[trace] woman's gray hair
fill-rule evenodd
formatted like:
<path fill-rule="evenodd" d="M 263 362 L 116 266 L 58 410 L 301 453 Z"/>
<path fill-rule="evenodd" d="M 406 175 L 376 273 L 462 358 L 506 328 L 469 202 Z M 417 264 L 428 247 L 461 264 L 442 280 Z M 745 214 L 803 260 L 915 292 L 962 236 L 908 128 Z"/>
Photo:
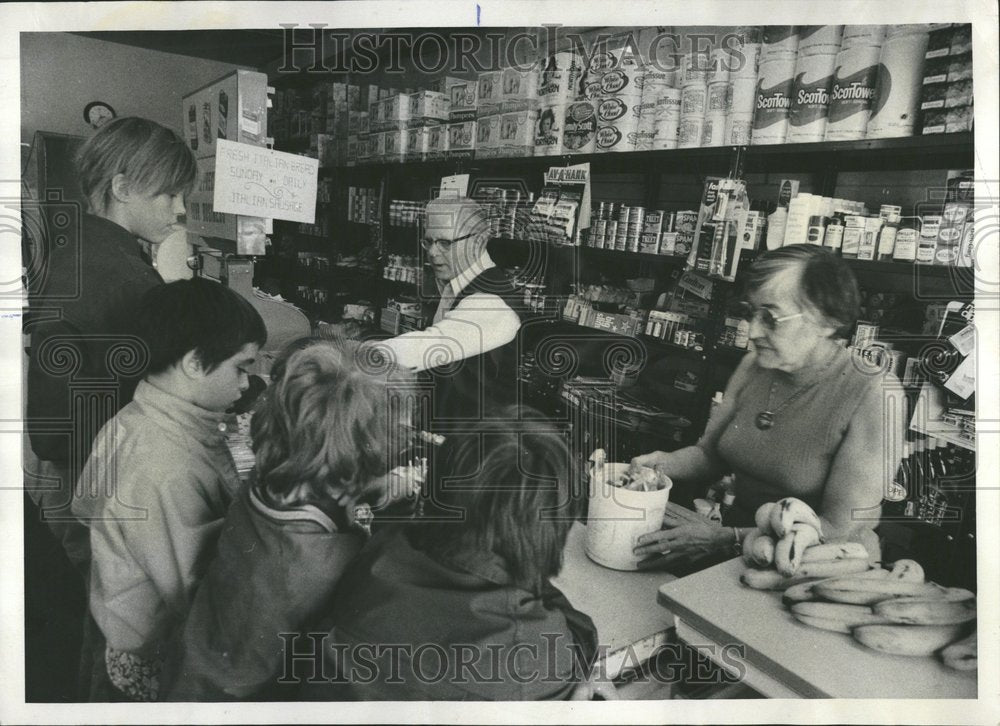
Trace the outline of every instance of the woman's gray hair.
<path fill-rule="evenodd" d="M 817 311 L 835 327 L 837 336 L 846 338 L 858 317 L 860 306 L 860 294 L 855 276 L 846 263 L 828 249 L 814 244 L 794 244 L 766 252 L 751 265 L 744 278 L 745 294 L 758 290 L 776 275 L 790 268 L 800 268 L 798 291 L 800 301 Z"/>

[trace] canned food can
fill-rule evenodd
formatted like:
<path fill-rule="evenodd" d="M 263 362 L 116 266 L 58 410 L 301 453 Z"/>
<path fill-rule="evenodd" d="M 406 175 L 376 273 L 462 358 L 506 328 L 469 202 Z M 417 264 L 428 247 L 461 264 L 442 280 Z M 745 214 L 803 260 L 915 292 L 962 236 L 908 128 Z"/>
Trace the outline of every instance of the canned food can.
<path fill-rule="evenodd" d="M 604 235 L 605 245 L 604 243 L 605 248 L 613 248 L 613 244 L 614 240 L 617 235 L 618 221 L 613 219 L 606 221 L 605 233 Z"/>
<path fill-rule="evenodd" d="M 642 222 L 632 222 L 630 221 L 627 226 L 626 230 L 629 237 L 637 236 L 642 233 L 643 226 Z"/>
<path fill-rule="evenodd" d="M 607 219 L 599 219 L 594 221 L 591 230 L 591 246 L 594 247 L 600 248 L 604 246 L 604 240 L 606 233 Z"/>

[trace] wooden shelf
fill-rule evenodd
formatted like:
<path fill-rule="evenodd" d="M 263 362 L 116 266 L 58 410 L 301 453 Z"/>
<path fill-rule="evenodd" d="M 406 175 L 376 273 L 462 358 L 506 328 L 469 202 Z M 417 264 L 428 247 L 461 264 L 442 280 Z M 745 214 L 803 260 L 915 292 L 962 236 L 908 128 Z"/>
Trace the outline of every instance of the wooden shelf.
<path fill-rule="evenodd" d="M 598 248 L 586 246 L 581 246 L 580 249 L 585 250 L 585 254 L 600 258 L 620 260 L 629 260 L 674 266 L 683 266 L 686 262 L 687 256 L 680 256 L 655 254 Z"/>
<path fill-rule="evenodd" d="M 379 163 L 320 168 L 324 174 L 370 170 L 377 172 L 405 168 L 407 172 L 446 173 L 464 173 L 497 169 L 516 170 L 590 163 L 594 172 L 672 171 L 671 164 L 699 163 L 701 167 L 718 163 L 724 170 L 736 151 L 744 152 L 749 171 L 759 171 L 771 168 L 792 168 L 805 165 L 815 168 L 821 159 L 839 169 L 881 170 L 890 169 L 969 167 L 973 161 L 973 132 L 848 141 L 747 146 L 743 147 L 727 146 L 647 151 L 478 159 L 439 159 L 423 161 Z"/>

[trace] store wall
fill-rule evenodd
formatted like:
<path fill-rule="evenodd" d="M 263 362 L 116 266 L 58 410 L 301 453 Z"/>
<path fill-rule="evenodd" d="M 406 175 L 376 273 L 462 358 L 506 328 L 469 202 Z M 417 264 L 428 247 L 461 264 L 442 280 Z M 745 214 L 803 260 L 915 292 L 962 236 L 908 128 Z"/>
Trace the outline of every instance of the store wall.
<path fill-rule="evenodd" d="M 110 104 L 119 116 L 132 115 L 144 116 L 175 129 L 181 126 L 181 100 L 183 95 L 236 69 L 249 67 L 142 49 L 66 33 L 22 33 L 21 38 L 21 142 L 30 144 L 34 132 L 39 130 L 83 136 L 92 131 L 83 119 L 83 109 L 91 101 L 99 100 Z"/>

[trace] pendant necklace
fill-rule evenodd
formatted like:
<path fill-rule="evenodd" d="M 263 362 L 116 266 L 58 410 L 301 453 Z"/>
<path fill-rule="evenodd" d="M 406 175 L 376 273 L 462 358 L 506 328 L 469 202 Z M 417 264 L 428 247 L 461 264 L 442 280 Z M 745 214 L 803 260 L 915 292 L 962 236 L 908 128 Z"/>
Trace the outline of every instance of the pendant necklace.
<path fill-rule="evenodd" d="M 771 403 L 779 382 L 774 379 L 770 388 L 764 410 L 757 414 L 755 424 L 758 429 L 764 431 L 772 428 L 777 414 L 795 400 L 812 388 L 822 379 L 822 375 L 837 355 L 833 355 L 817 374 L 815 379 L 800 388 L 778 406 L 772 410 Z"/>

